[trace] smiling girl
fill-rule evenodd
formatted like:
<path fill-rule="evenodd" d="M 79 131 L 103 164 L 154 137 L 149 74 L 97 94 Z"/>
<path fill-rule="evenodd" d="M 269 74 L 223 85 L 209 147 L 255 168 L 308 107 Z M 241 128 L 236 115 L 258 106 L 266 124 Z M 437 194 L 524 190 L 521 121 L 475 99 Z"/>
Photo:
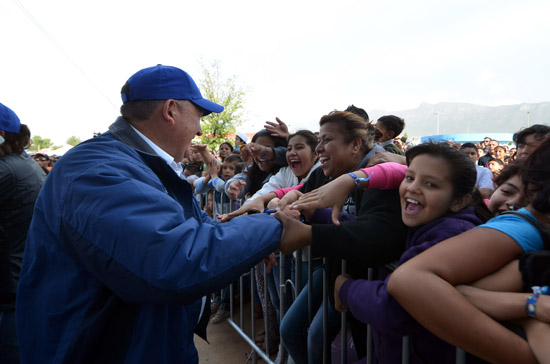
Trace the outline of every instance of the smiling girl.
<path fill-rule="evenodd" d="M 388 288 L 391 293 L 418 321 L 435 334 L 451 343 L 493 362 L 527 363 L 536 361 L 525 340 L 508 330 L 475 307 L 454 287 L 475 282 L 502 268 L 522 254 L 543 249 L 544 235 L 539 232 L 537 228 L 521 217 L 512 215 L 500 215 L 481 226 L 451 238 L 411 260 L 397 269 L 390 280 Z M 550 140 L 542 144 L 524 163 L 521 174 L 525 196 L 530 203 L 518 211 L 531 218 L 547 229 L 550 225 L 550 169 L 548 163 L 550 156 Z M 411 283 L 423 282 L 412 289 Z"/>
<path fill-rule="evenodd" d="M 223 217 L 222 220 L 224 222 L 248 212 L 262 212 L 269 201 L 278 196 L 272 191 L 282 188 L 286 188 L 295 186 L 306 181 L 310 175 L 320 164 L 317 160 L 317 156 L 315 152 L 315 148 L 317 144 L 317 138 L 314 133 L 308 130 L 300 130 L 288 137 L 288 144 L 286 152 L 286 161 L 288 166 L 282 168 L 265 183 L 255 194 L 245 201 L 245 204 L 239 209 Z M 227 188 L 229 192 L 230 184 Z"/>

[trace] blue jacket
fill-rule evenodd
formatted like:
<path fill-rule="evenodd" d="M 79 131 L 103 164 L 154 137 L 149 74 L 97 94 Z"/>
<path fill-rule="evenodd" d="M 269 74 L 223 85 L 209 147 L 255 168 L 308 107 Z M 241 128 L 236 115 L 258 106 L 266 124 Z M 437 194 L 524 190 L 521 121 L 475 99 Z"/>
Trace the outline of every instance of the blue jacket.
<path fill-rule="evenodd" d="M 273 217 L 263 214 L 240 217 L 223 224 L 213 222 L 199 207 L 188 182 L 179 178 L 174 172 L 129 126 L 126 120 L 119 118 L 110 128 L 109 132 L 80 144 L 60 159 L 48 177 L 38 198 L 27 241 L 16 302 L 16 319 L 22 363 L 77 363 L 81 362 L 126 363 L 199 363 L 193 340 L 194 331 L 202 308 L 201 297 L 228 285 L 278 247 L 282 225 Z"/>

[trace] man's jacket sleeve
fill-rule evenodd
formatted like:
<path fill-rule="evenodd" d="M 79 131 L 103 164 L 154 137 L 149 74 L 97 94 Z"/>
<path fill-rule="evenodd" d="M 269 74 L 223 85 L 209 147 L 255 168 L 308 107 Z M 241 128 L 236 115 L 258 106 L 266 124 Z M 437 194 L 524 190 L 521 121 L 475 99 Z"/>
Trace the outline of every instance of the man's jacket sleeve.
<path fill-rule="evenodd" d="M 215 224 L 203 213 L 190 192 L 187 200 L 181 205 L 163 190 L 163 185 L 151 174 L 145 176 L 138 166 L 125 169 L 108 167 L 106 163 L 92 171 L 84 173 L 68 186 L 62 204 L 63 208 L 59 231 L 62 248 L 87 270 L 119 296 L 128 301 L 158 303 L 190 304 L 201 297 L 230 283 L 278 247 L 282 226 L 275 218 L 264 214 L 240 217 L 223 224 Z"/>

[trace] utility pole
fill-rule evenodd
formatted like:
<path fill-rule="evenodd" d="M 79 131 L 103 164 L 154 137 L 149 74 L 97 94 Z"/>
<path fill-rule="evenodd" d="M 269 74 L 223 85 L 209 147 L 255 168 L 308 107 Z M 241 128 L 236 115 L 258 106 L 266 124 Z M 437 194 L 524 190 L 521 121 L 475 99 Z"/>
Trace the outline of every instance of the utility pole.
<path fill-rule="evenodd" d="M 441 134 L 440 133 L 440 127 L 439 129 L 440 121 L 440 115 L 445 113 L 440 111 L 439 111 L 436 109 L 434 109 L 434 115 L 436 115 L 437 119 L 437 135 Z"/>
<path fill-rule="evenodd" d="M 530 127 L 530 111 L 527 111 L 527 118 L 528 116 L 527 121 L 527 127 Z"/>

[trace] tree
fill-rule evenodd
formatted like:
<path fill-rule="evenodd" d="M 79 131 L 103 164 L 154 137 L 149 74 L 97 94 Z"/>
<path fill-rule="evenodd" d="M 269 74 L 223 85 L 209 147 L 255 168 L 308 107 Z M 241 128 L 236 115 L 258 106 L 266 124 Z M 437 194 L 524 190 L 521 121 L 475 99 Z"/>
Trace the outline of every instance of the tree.
<path fill-rule="evenodd" d="M 236 126 L 240 125 L 243 118 L 245 91 L 240 87 L 236 85 L 236 80 L 235 76 L 223 80 L 219 65 L 219 61 L 213 61 L 208 67 L 201 62 L 201 68 L 204 79 L 199 82 L 203 97 L 224 106 L 224 111 L 220 113 L 213 113 L 207 116 L 203 117 L 201 123 L 203 134 L 200 138 L 200 143 L 208 145 L 209 150 L 217 150 L 220 145 L 226 141 L 235 142 L 228 137 L 229 134 L 235 134 Z"/>
<path fill-rule="evenodd" d="M 67 144 L 74 146 L 78 145 L 81 141 L 81 139 L 80 138 L 75 136 L 70 136 L 66 141 Z"/>
<path fill-rule="evenodd" d="M 47 148 L 51 147 L 54 143 L 48 138 L 42 139 L 40 136 L 36 135 L 32 137 L 32 144 L 29 150 L 37 152 L 41 149 Z"/>

